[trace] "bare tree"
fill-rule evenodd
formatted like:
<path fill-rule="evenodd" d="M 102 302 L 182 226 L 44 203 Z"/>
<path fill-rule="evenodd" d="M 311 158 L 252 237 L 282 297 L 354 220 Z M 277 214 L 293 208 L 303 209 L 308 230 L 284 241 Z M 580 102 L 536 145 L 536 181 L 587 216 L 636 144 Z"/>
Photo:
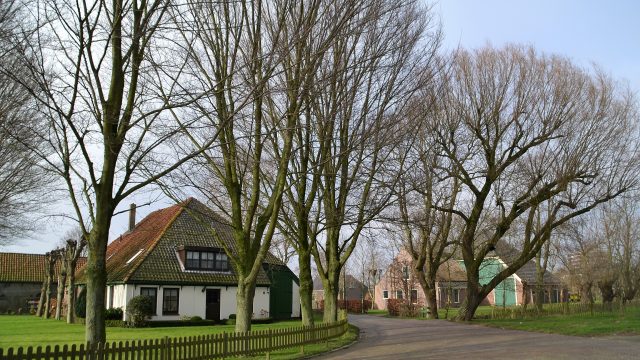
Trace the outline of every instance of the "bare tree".
<path fill-rule="evenodd" d="M 485 48 L 474 52 L 460 50 L 454 53 L 452 72 L 440 99 L 443 103 L 435 136 L 453 170 L 450 176 L 456 177 L 462 186 L 461 202 L 453 209 L 445 210 L 458 216 L 464 224 L 460 241 L 461 252 L 467 272 L 467 294 L 458 316 L 461 320 L 471 320 L 477 307 L 490 291 L 536 255 L 555 228 L 636 186 L 637 156 L 635 99 L 627 92 L 621 91 L 601 72 L 589 73 L 574 66 L 566 59 L 541 55 L 529 48 L 509 46 L 502 49 Z M 488 253 L 511 232 L 515 220 L 521 217 L 523 226 L 517 245 L 520 253 L 486 285 L 479 284 L 479 270 Z M 540 228 L 533 226 L 539 213 L 542 219 Z M 548 207 L 550 211 L 537 211 Z"/>
<path fill-rule="evenodd" d="M 102 0 L 90 2 L 41 0 L 31 6 L 29 20 L 37 24 L 35 32 L 24 32 L 24 55 L 36 57 L 36 62 L 23 61 L 28 69 L 28 78 L 13 78 L 23 85 L 37 102 L 40 113 L 51 124 L 46 135 L 33 134 L 52 154 L 32 148 L 52 172 L 64 180 L 75 215 L 71 217 L 78 221 L 88 245 L 86 339 L 90 343 L 105 342 L 104 309 L 106 281 L 105 257 L 111 220 L 123 200 L 138 190 L 156 181 L 199 153 L 203 149 L 180 147 L 180 157 L 174 150 L 172 141 L 194 122 L 188 113 L 181 113 L 183 119 L 178 125 L 168 114 L 175 114 L 183 106 L 193 102 L 194 95 L 184 96 L 189 82 L 182 77 L 185 59 L 180 56 L 166 56 L 177 52 L 182 47 L 172 35 L 173 28 L 167 25 L 167 14 L 172 8 L 172 2 L 165 0 L 142 1 Z"/>
<path fill-rule="evenodd" d="M 293 132 L 297 124 L 303 98 L 308 90 L 308 70 L 305 64 L 311 50 L 305 46 L 315 22 L 326 21 L 326 13 L 318 12 L 320 2 L 268 1 L 245 1 L 233 2 L 190 3 L 187 11 L 175 19 L 181 24 L 193 24 L 193 30 L 181 34 L 192 45 L 187 49 L 191 65 L 189 71 L 203 89 L 211 89 L 211 95 L 198 101 L 196 110 L 206 123 L 206 127 L 189 135 L 192 142 L 199 145 L 219 136 L 215 148 L 204 153 L 183 178 L 225 215 L 233 229 L 233 242 L 231 246 L 220 240 L 237 276 L 236 313 L 236 331 L 250 330 L 256 280 L 276 229 L 292 147 Z M 195 172 L 202 176 L 190 176 Z"/>
<path fill-rule="evenodd" d="M 28 71 L 20 59 L 23 48 L 18 40 L 19 20 L 25 17 L 23 2 L 16 0 L 2 0 L 0 4 L 0 200 L 0 245 L 5 245 L 12 236 L 23 236 L 37 223 L 28 218 L 41 212 L 42 205 L 46 203 L 51 187 L 51 176 L 41 167 L 41 159 L 31 152 L 31 148 L 43 148 L 37 137 L 32 137 L 30 133 L 34 128 L 42 128 L 45 123 L 42 117 L 33 110 L 33 102 L 28 91 L 15 81 L 14 76 L 24 77 Z"/>
<path fill-rule="evenodd" d="M 59 250 L 53 250 L 45 254 L 45 261 L 46 275 L 42 289 L 43 290 L 40 296 L 40 300 L 37 311 L 37 316 L 41 316 L 46 319 L 50 317 L 50 310 L 52 290 L 53 282 L 55 275 L 56 265 L 59 260 Z M 58 283 L 58 288 L 62 285 Z"/>
<path fill-rule="evenodd" d="M 67 323 L 72 324 L 74 321 L 75 314 L 76 294 L 75 273 L 77 269 L 78 260 L 84 252 L 87 242 L 85 238 L 80 234 L 78 234 L 73 238 L 68 239 L 61 253 L 63 262 L 62 266 L 67 275 L 67 282 L 65 284 L 67 304 Z"/>
<path fill-rule="evenodd" d="M 392 151 L 397 144 L 397 133 L 402 129 L 398 121 L 409 97 L 423 84 L 422 71 L 439 45 L 440 33 L 428 10 L 413 1 L 380 1 L 372 2 L 367 10 L 360 12 L 357 16 L 367 21 L 356 22 L 344 29 L 345 36 L 336 38 L 330 49 L 331 56 L 324 61 L 316 76 L 325 80 L 317 83 L 311 106 L 319 147 L 318 166 L 313 169 L 319 174 L 317 207 L 322 215 L 315 237 L 324 241 L 313 243 L 313 254 L 324 289 L 324 322 L 337 321 L 337 301 L 340 273 L 351 255 L 362 232 L 389 203 L 391 187 L 397 177 L 397 169 L 391 169 L 388 160 L 396 154 Z"/>
<path fill-rule="evenodd" d="M 311 270 L 312 249 L 316 240 L 319 212 L 317 204 L 320 177 L 319 172 L 314 170 L 318 165 L 321 144 L 315 132 L 313 112 L 313 98 L 319 95 L 313 92 L 318 90 L 326 80 L 315 75 L 331 53 L 331 43 L 345 38 L 345 28 L 361 21 L 356 15 L 367 10 L 372 5 L 369 1 L 355 0 L 344 1 L 328 0 L 330 1 L 298 2 L 302 5 L 292 9 L 291 26 L 285 27 L 286 37 L 299 39 L 291 49 L 283 54 L 283 61 L 298 65 L 294 67 L 283 67 L 282 82 L 302 84 L 298 108 L 294 115 L 296 120 L 293 141 L 293 150 L 286 179 L 283 206 L 278 225 L 284 237 L 297 253 L 299 271 L 302 324 L 307 326 L 313 324 L 312 300 L 313 282 Z M 279 146 L 273 146 L 277 159 L 282 156 Z M 271 187 L 266 191 L 272 191 Z"/>

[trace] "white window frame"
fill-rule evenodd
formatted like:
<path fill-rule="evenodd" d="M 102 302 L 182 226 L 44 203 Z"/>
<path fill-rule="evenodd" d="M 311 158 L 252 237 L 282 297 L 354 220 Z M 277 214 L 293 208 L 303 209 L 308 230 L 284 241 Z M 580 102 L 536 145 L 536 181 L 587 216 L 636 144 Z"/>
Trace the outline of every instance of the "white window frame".
<path fill-rule="evenodd" d="M 389 294 L 388 290 L 383 290 L 382 293 L 382 297 L 383 299 L 387 299 L 389 298 Z M 386 293 L 386 297 L 385 295 Z"/>
<path fill-rule="evenodd" d="M 404 300 L 403 291 L 404 290 L 397 290 L 395 291 L 396 299 Z M 400 294 L 400 296 L 397 295 Z"/>
<path fill-rule="evenodd" d="M 409 298 L 410 297 L 409 301 L 411 302 L 412 298 L 412 295 L 415 290 L 416 293 L 415 302 L 412 302 L 412 304 L 416 304 L 418 303 L 418 299 L 419 293 L 417 289 L 412 289 L 410 290 L 410 294 Z"/>
<path fill-rule="evenodd" d="M 460 289 L 452 289 L 453 295 L 452 293 L 453 301 L 456 304 L 460 303 Z"/>

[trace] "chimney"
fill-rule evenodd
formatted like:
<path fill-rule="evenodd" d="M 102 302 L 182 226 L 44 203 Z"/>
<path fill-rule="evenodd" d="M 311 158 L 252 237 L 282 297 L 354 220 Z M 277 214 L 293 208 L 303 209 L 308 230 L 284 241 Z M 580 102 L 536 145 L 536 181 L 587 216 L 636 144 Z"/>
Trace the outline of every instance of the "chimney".
<path fill-rule="evenodd" d="M 132 231 L 134 228 L 136 224 L 136 205 L 137 204 L 133 203 L 131 205 L 130 203 L 129 220 L 129 231 Z"/>

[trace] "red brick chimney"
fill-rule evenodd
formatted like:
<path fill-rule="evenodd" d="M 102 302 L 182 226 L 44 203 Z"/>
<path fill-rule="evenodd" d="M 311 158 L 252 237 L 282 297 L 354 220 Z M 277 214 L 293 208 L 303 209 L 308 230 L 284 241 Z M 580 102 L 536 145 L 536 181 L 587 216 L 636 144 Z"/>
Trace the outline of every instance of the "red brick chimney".
<path fill-rule="evenodd" d="M 134 203 L 130 204 L 129 219 L 129 229 L 127 230 L 131 231 L 133 230 L 136 224 L 136 205 L 137 204 Z"/>

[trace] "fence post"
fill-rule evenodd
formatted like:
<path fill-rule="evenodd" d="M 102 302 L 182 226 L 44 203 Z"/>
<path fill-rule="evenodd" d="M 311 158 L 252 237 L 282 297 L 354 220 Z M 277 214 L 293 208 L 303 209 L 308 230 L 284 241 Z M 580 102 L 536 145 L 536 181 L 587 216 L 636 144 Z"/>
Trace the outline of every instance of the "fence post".
<path fill-rule="evenodd" d="M 165 336 L 162 348 L 162 359 L 165 360 L 170 360 L 170 353 L 171 349 L 170 344 L 170 340 L 168 336 Z"/>
<path fill-rule="evenodd" d="M 228 345 L 228 334 L 229 333 L 225 332 L 223 334 L 223 344 L 222 359 L 223 359 L 227 357 Z"/>
<path fill-rule="evenodd" d="M 273 343 L 272 338 L 273 338 L 272 334 L 272 330 L 270 327 L 267 331 L 268 337 L 268 350 L 266 354 L 266 359 L 269 360 L 270 358 L 270 352 L 272 351 Z"/>

